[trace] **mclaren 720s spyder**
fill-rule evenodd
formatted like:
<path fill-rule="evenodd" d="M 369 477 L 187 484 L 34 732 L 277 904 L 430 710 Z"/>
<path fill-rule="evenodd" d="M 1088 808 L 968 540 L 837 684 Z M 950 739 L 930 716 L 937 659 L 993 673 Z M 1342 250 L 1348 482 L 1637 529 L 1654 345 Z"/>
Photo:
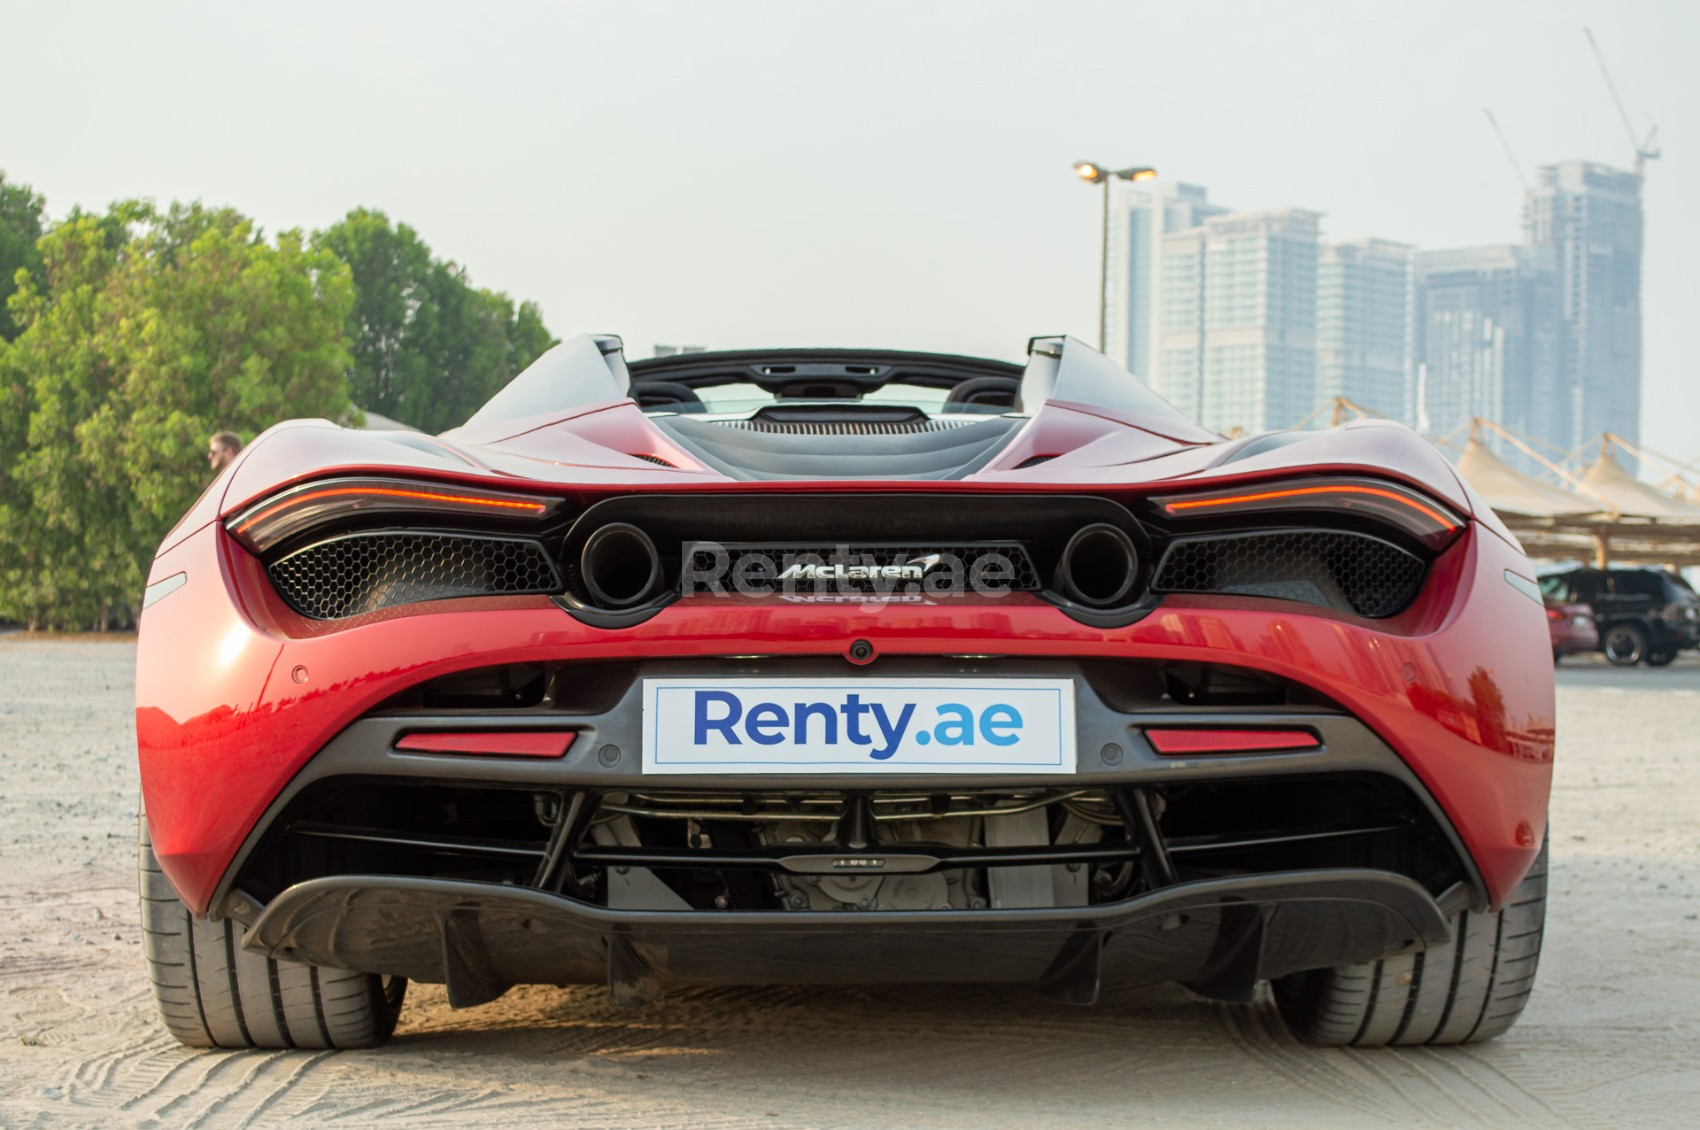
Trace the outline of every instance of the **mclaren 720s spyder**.
<path fill-rule="evenodd" d="M 1065 1003 L 1093 1004 L 1103 985 L 1173 981 L 1216 1001 L 1250 1001 L 1266 981 L 1290 1030 L 1319 1045 L 1447 1044 L 1489 1039 L 1514 1024 L 1532 987 L 1542 931 L 1555 694 L 1546 619 L 1533 572 L 1514 538 L 1430 445 L 1383 420 L 1230 439 L 1202 429 L 1100 353 L 1068 337 L 1033 339 L 1025 364 L 904 351 L 796 349 L 689 354 L 627 363 L 617 339 L 582 336 L 551 349 L 461 426 L 439 436 L 290 421 L 245 448 L 166 539 L 151 569 L 140 630 L 136 714 L 144 806 L 139 859 L 150 971 L 164 1025 L 188 1045 L 351 1048 L 389 1037 L 408 981 L 443 984 L 452 1006 L 478 1006 L 518 983 L 603 984 L 616 1002 L 639 1005 L 670 985 L 972 982 L 1028 985 Z"/>

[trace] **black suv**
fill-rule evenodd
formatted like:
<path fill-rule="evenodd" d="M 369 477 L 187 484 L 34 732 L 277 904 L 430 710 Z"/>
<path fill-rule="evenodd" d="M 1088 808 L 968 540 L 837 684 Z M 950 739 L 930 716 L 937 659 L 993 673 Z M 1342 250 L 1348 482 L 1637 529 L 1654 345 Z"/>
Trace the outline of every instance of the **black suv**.
<path fill-rule="evenodd" d="M 1681 576 L 1657 568 L 1579 568 L 1542 577 L 1540 583 L 1543 594 L 1553 601 L 1581 603 L 1590 606 L 1596 618 L 1601 649 L 1612 665 L 1627 667 L 1643 662 L 1653 667 L 1669 664 L 1680 649 L 1700 646 L 1700 598 Z"/>

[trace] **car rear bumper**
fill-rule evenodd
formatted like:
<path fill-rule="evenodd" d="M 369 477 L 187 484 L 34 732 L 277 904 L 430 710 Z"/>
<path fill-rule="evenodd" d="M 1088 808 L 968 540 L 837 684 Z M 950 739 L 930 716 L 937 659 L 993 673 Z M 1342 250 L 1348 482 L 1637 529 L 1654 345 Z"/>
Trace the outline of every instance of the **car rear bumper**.
<path fill-rule="evenodd" d="M 1091 628 L 1028 596 L 946 605 L 797 605 L 705 597 L 682 600 L 640 625 L 616 631 L 584 626 L 543 598 L 491 598 L 422 605 L 334 625 L 303 620 L 276 599 L 259 565 L 216 526 L 208 526 L 159 557 L 150 584 L 184 572 L 187 582 L 144 614 L 138 655 L 137 722 L 145 803 L 160 863 L 192 911 L 205 914 L 279 801 L 338 737 L 368 724 L 373 711 L 409 687 L 454 672 L 501 664 L 630 662 L 654 654 L 701 660 L 733 674 L 742 656 L 842 658 L 856 639 L 872 644 L 876 666 L 902 658 L 921 662 L 963 656 L 1202 663 L 1254 670 L 1308 687 L 1374 736 L 1437 806 L 1492 905 L 1503 901 L 1532 861 L 1544 833 L 1552 754 L 1553 687 L 1543 610 L 1504 580 L 1527 565 L 1512 546 L 1474 527 L 1435 562 L 1425 591 L 1412 608 L 1390 620 L 1369 621 L 1287 603 L 1251 598 L 1169 597 L 1142 620 L 1117 628 Z M 1099 748 L 1082 735 L 1082 752 Z"/>
<path fill-rule="evenodd" d="M 1117 855 L 1103 843 L 1041 862 L 1081 866 L 1125 857 L 1143 867 L 1159 851 L 1173 862 L 1174 881 L 1244 871 L 1401 865 L 1435 897 L 1456 886 L 1452 900 L 1478 910 L 1488 906 L 1490 894 L 1451 821 L 1407 764 L 1360 721 L 1328 705 L 1184 707 L 1153 690 L 1159 672 L 1142 666 L 1043 659 L 989 661 L 899 657 L 880 663 L 882 676 L 1015 676 L 1067 680 L 1075 686 L 1075 728 L 1081 756 L 1072 774 L 892 772 L 797 776 L 774 772 L 653 775 L 643 764 L 644 681 L 654 677 L 708 682 L 723 669 L 719 661 L 653 661 L 614 669 L 565 667 L 556 676 L 561 700 L 530 708 L 449 710 L 394 705 L 347 726 L 286 785 L 251 830 L 209 901 L 214 913 L 248 921 L 297 886 L 382 865 L 392 874 L 452 878 L 476 874 L 506 885 L 561 891 L 563 873 L 618 868 L 711 871 L 757 863 L 728 852 L 591 842 L 584 831 L 606 802 L 632 809 L 672 803 L 702 809 L 716 795 L 794 797 L 801 791 L 843 797 L 1027 790 L 1042 795 L 1089 790 L 1126 800 L 1204 789 L 1210 798 L 1153 820 L 1155 843 Z M 1145 737 L 1148 730 L 1221 726 L 1305 735 L 1311 746 L 1257 753 L 1164 755 Z M 575 737 L 561 758 L 467 755 L 410 749 L 420 735 L 469 732 L 503 735 L 571 732 Z M 792 682 L 844 669 L 840 660 L 741 661 L 740 674 L 778 676 Z M 874 828 L 865 854 L 879 857 L 880 874 L 912 855 L 895 824 Z M 530 819 L 534 798 L 577 816 L 573 827 Z M 935 834 L 923 834 L 936 874 L 954 870 Z M 469 820 L 415 822 L 406 813 L 452 808 Z M 602 678 L 577 696 L 567 687 L 595 672 Z M 1375 792 L 1376 804 L 1360 808 L 1353 798 Z M 916 824 L 936 833 L 937 819 Z M 775 876 L 789 868 L 764 865 Z"/>

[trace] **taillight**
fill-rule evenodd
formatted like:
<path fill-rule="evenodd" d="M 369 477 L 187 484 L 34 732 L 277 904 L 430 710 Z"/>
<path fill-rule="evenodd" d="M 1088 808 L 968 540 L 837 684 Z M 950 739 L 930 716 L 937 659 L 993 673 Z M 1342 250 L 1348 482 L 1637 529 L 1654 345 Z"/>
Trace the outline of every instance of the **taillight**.
<path fill-rule="evenodd" d="M 1151 500 L 1165 518 L 1176 523 L 1214 518 L 1240 520 L 1308 511 L 1321 511 L 1368 518 L 1397 528 L 1431 550 L 1439 550 L 1451 542 L 1464 525 L 1464 519 L 1446 505 L 1397 483 L 1365 478 L 1329 477 L 1287 481 L 1156 497 Z"/>
<path fill-rule="evenodd" d="M 311 527 L 337 524 L 366 515 L 393 513 L 474 520 L 480 524 L 535 523 L 553 514 L 560 502 L 521 494 L 410 480 L 378 478 L 341 478 L 310 482 L 261 501 L 227 521 L 227 529 L 248 548 L 262 553 Z"/>
<path fill-rule="evenodd" d="M 1565 618 L 1565 614 L 1558 609 L 1550 607 L 1545 608 L 1547 618 L 1551 621 L 1558 621 Z"/>

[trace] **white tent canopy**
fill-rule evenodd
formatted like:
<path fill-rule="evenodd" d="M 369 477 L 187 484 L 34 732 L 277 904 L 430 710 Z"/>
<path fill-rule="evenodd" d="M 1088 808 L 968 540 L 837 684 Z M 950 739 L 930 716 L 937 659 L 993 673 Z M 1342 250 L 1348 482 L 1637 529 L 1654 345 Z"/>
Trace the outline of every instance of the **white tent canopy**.
<path fill-rule="evenodd" d="M 1455 464 L 1458 471 L 1517 535 L 1532 558 L 1592 560 L 1602 567 L 1610 561 L 1673 564 L 1700 564 L 1700 506 L 1637 480 L 1602 446 L 1601 456 L 1576 480 L 1556 467 L 1552 469 L 1576 485 L 1574 489 L 1538 480 L 1511 467 L 1472 434 Z"/>
<path fill-rule="evenodd" d="M 1596 499 L 1587 498 L 1536 479 L 1516 470 L 1497 456 L 1476 438 L 1471 436 L 1456 463 L 1457 470 L 1502 518 L 1516 517 L 1539 518 L 1579 517 L 1610 514 L 1613 509 Z"/>
<path fill-rule="evenodd" d="M 1582 480 L 1582 487 L 1591 495 L 1607 502 L 1624 517 L 1656 522 L 1700 524 L 1700 507 L 1664 492 L 1635 478 L 1607 451 L 1602 451 L 1600 456 L 1588 469 Z"/>

